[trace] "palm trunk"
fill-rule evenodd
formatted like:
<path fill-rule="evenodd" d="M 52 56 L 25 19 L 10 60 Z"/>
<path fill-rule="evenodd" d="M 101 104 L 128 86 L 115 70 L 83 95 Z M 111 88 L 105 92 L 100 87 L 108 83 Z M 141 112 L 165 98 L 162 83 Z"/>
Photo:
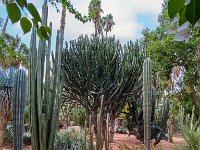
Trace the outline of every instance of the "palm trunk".
<path fill-rule="evenodd" d="M 111 126 L 109 139 L 109 143 L 113 143 L 114 135 L 114 128 L 115 118 L 113 117 L 111 117 Z"/>
<path fill-rule="evenodd" d="M 61 50 L 63 48 L 64 34 L 65 27 L 66 13 L 66 9 L 63 5 L 62 10 L 62 12 L 60 24 L 60 30 L 61 40 L 60 38 L 61 45 L 60 43 L 61 46 Z"/>

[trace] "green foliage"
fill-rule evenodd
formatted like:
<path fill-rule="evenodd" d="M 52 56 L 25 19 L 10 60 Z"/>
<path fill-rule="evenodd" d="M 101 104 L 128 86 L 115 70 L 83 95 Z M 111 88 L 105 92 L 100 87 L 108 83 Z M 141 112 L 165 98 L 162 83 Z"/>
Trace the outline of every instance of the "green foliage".
<path fill-rule="evenodd" d="M 189 2 L 188 4 L 186 0 L 169 0 L 168 5 L 168 11 L 170 18 L 175 18 L 173 17 L 177 15 L 178 12 L 180 14 L 182 18 L 183 18 L 185 14 L 185 18 L 186 18 L 185 22 L 187 21 L 188 21 L 194 26 L 196 23 L 200 18 L 200 0 L 193 0 L 189 1 Z M 179 25 L 183 24 L 184 22 L 183 20 L 182 20 Z M 183 14 L 183 9 L 185 9 L 184 12 Z"/>
<path fill-rule="evenodd" d="M 81 132 L 76 131 L 73 129 L 69 129 L 66 131 L 62 132 L 58 132 L 56 136 L 55 145 L 55 149 L 60 150 L 83 150 L 84 148 L 84 130 L 79 131 Z M 88 143 L 87 146 L 88 148 Z"/>
<path fill-rule="evenodd" d="M 65 73 L 64 87 L 66 92 L 63 96 L 67 99 L 72 99 L 76 101 L 82 105 L 86 109 L 86 113 L 90 110 L 98 112 L 101 102 L 100 98 L 103 94 L 104 96 L 103 108 L 106 107 L 106 112 L 113 113 L 114 116 L 121 110 L 128 95 L 134 94 L 141 90 L 141 84 L 142 64 L 144 56 L 143 52 L 140 48 L 139 43 L 135 43 L 131 42 L 123 47 L 120 45 L 119 41 L 116 41 L 114 37 L 107 37 L 99 38 L 93 37 L 91 38 L 80 36 L 77 41 L 71 41 L 68 48 L 67 46 L 63 55 L 63 62 Z"/>
<path fill-rule="evenodd" d="M 182 125 L 181 127 L 180 125 L 180 130 L 182 134 L 187 142 L 188 146 L 188 149 L 193 150 L 199 150 L 200 144 L 200 128 L 199 126 L 195 126 L 192 128 L 191 128 L 186 125 Z"/>
<path fill-rule="evenodd" d="M 19 8 L 16 3 L 8 3 L 6 7 L 8 14 L 8 15 L 10 19 L 13 24 L 19 21 L 21 17 L 21 12 Z"/>
<path fill-rule="evenodd" d="M 18 0 L 15 2 L 10 2 L 6 3 L 6 7 L 8 15 L 10 19 L 13 24 L 18 22 L 20 19 L 20 24 L 22 29 L 25 35 L 28 31 L 29 33 L 32 27 L 32 23 L 37 29 L 40 29 L 40 27 L 44 27 L 45 31 L 46 32 L 42 32 L 40 36 L 38 37 L 48 39 L 49 35 L 50 35 L 47 28 L 48 28 L 44 22 L 42 22 L 41 18 L 35 6 L 31 3 L 27 3 L 27 0 Z M 20 11 L 25 12 L 24 9 L 25 9 L 31 14 L 32 18 L 30 20 L 26 12 L 24 18 Z"/>
<path fill-rule="evenodd" d="M 28 105 L 26 105 L 24 109 L 24 124 L 29 124 L 30 126 L 30 104 Z"/>
<path fill-rule="evenodd" d="M 71 114 L 71 118 L 75 123 L 76 124 L 80 126 L 80 127 L 84 127 L 85 126 L 86 114 L 84 107 L 80 106 L 77 106 L 73 108 L 71 112 L 73 112 Z"/>
<path fill-rule="evenodd" d="M 28 3 L 27 8 L 30 13 L 33 17 L 35 22 L 42 22 L 41 18 L 37 10 L 33 4 L 32 3 Z"/>
<path fill-rule="evenodd" d="M 13 144 L 13 126 L 11 122 L 9 122 L 6 128 L 4 138 L 4 143 L 9 145 Z M 26 130 L 23 134 L 23 144 L 27 145 L 31 145 L 31 134 L 29 129 L 27 132 Z"/>
<path fill-rule="evenodd" d="M 20 63 L 21 64 L 26 67 L 28 66 L 29 49 L 27 47 L 23 42 L 22 44 L 20 37 L 16 36 L 17 37 L 14 37 L 8 34 L 4 33 L 4 34 L 0 36 L 0 65 L 4 68 L 9 68 L 10 66 L 19 67 Z"/>
<path fill-rule="evenodd" d="M 168 7 L 168 11 L 170 18 L 174 18 L 176 14 L 180 11 L 185 4 L 185 0 L 169 0 Z"/>
<path fill-rule="evenodd" d="M 22 17 L 20 20 L 20 24 L 22 29 L 24 33 L 25 34 L 29 32 L 30 32 L 31 28 L 32 28 L 32 24 L 31 23 L 26 17 Z"/>
<path fill-rule="evenodd" d="M 12 144 L 13 142 L 13 129 L 11 128 L 13 128 L 11 123 L 8 123 L 8 124 L 5 131 L 4 138 L 4 143 L 7 144 Z"/>
<path fill-rule="evenodd" d="M 195 24 L 200 18 L 200 12 L 199 14 L 200 10 L 200 0 L 191 0 L 189 4 L 188 4 L 185 12 L 185 16 L 188 21 L 193 25 L 195 25 Z"/>

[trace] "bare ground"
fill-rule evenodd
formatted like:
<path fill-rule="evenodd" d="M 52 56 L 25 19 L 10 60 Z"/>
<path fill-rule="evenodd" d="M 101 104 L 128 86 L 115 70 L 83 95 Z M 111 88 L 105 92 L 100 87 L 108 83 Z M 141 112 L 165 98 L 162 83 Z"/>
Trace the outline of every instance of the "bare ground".
<path fill-rule="evenodd" d="M 128 134 L 121 134 L 115 133 L 114 140 L 114 142 L 110 144 L 113 150 L 119 150 L 119 145 L 122 144 L 126 144 L 126 147 L 127 145 L 129 149 L 126 150 L 133 148 L 135 149 L 140 147 L 141 145 L 142 147 L 141 142 L 136 139 L 135 136 L 131 135 L 129 138 Z M 153 147 L 153 149 L 158 150 L 172 150 L 176 149 L 175 146 L 180 145 L 186 144 L 185 143 L 185 141 L 183 137 L 179 134 L 175 134 L 173 138 L 174 143 L 173 144 L 168 142 L 168 141 L 163 140 L 155 147 Z M 13 147 L 9 145 L 5 145 L 3 149 L 4 150 L 13 150 Z M 25 145 L 23 149 L 24 150 L 31 150 L 31 146 L 29 146 Z M 153 140 L 152 143 L 154 142 Z"/>

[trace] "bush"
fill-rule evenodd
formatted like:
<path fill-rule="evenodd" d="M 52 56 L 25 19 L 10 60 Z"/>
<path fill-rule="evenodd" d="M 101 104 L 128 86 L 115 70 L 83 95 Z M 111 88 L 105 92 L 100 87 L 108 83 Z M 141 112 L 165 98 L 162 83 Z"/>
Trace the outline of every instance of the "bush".
<path fill-rule="evenodd" d="M 84 130 L 82 130 L 79 132 L 78 132 L 73 129 L 70 129 L 66 130 L 67 131 L 60 133 L 62 132 L 58 132 L 56 136 L 55 145 L 55 149 L 58 150 L 83 150 L 84 148 Z M 87 146 L 88 148 L 88 143 Z"/>
<path fill-rule="evenodd" d="M 7 144 L 13 144 L 13 127 L 12 123 L 9 123 L 6 128 L 6 130 L 4 136 L 4 143 Z M 29 128 L 27 126 L 27 125 L 24 127 L 28 129 L 24 129 L 26 130 L 25 131 L 23 135 L 23 143 L 26 145 L 31 145 L 31 134 Z"/>
<path fill-rule="evenodd" d="M 186 125 L 182 125 L 180 128 L 180 130 L 186 141 L 188 145 L 188 149 L 193 150 L 199 150 L 200 144 L 200 127 L 195 127 L 191 128 Z"/>
<path fill-rule="evenodd" d="M 72 109 L 72 114 L 71 115 L 72 119 L 76 125 L 79 125 L 80 127 L 84 127 L 85 123 L 86 117 L 85 109 L 81 106 L 77 106 Z"/>
<path fill-rule="evenodd" d="M 7 144 L 12 144 L 13 142 L 13 128 L 12 124 L 9 123 L 6 128 L 4 135 L 4 143 Z"/>

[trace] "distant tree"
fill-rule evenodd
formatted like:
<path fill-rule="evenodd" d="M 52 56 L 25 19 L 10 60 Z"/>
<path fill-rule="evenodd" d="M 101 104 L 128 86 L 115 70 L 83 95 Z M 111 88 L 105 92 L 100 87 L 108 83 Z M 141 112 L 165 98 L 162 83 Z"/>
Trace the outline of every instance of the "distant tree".
<path fill-rule="evenodd" d="M 25 67 L 29 66 L 28 65 L 29 50 L 26 45 L 22 43 L 20 37 L 17 36 L 16 38 L 6 33 L 5 33 L 0 36 L 0 54 L 1 52 L 0 61 L 0 66 L 4 68 L 9 68 L 11 66 L 19 68 L 20 64 L 24 66 Z"/>
<path fill-rule="evenodd" d="M 161 77 L 161 79 L 166 82 L 165 83 L 169 84 L 168 81 L 171 80 L 171 73 L 174 66 L 181 66 L 185 68 L 184 85 L 184 89 L 181 94 L 183 94 L 183 97 L 189 94 L 190 99 L 189 97 L 188 99 L 193 100 L 193 104 L 200 110 L 200 99 L 197 95 L 199 87 L 199 81 L 197 69 L 197 64 L 196 60 L 197 48 L 200 42 L 200 39 L 196 36 L 191 37 L 189 42 L 188 43 L 184 42 L 180 42 L 174 41 L 174 35 L 169 35 L 165 33 L 170 25 L 170 18 L 168 15 L 167 8 L 167 4 L 165 0 L 161 14 L 160 14 L 158 19 L 160 23 L 160 24 L 156 29 L 156 30 L 151 31 L 148 29 L 143 30 L 143 36 L 144 34 L 143 40 L 145 48 L 146 46 L 147 53 L 152 59 L 154 65 L 153 69 L 154 73 L 155 76 L 158 71 L 160 73 Z"/>

